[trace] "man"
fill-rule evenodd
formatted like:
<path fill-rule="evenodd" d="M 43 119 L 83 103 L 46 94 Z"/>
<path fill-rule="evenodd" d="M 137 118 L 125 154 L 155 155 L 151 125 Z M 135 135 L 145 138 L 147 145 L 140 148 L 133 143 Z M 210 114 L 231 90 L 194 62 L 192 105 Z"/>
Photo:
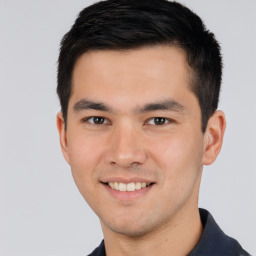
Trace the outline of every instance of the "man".
<path fill-rule="evenodd" d="M 198 208 L 198 197 L 203 165 L 208 165 L 214 162 L 221 148 L 225 129 L 225 117 L 222 111 L 217 110 L 222 71 L 222 63 L 219 45 L 213 34 L 207 30 L 198 16 L 179 3 L 162 0 L 110 0 L 97 3 L 83 10 L 70 30 L 64 37 L 61 43 L 58 71 L 58 86 L 57 90 L 61 104 L 61 111 L 57 116 L 57 123 L 63 155 L 70 165 L 74 179 L 81 194 L 100 219 L 105 241 L 90 255 L 173 255 L 177 256 L 188 255 L 192 256 L 209 255 L 249 255 L 235 240 L 225 235 L 218 226 L 208 211 Z"/>

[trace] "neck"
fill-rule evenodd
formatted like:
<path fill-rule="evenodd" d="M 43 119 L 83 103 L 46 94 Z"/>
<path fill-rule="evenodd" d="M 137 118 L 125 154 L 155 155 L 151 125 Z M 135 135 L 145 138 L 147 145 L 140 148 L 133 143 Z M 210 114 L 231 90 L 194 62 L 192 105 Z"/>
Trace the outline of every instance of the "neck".
<path fill-rule="evenodd" d="M 106 253 L 107 256 L 115 256 L 122 255 L 126 256 L 137 255 L 145 255 L 149 256 L 162 255 L 168 255 L 183 256 L 189 254 L 198 242 L 201 236 L 203 228 L 201 223 L 199 211 L 197 207 L 194 209 L 186 209 L 182 210 L 173 218 L 171 223 L 167 223 L 161 227 L 145 235 L 137 237 L 128 237 L 124 235 L 115 233 L 110 230 L 102 224 Z"/>

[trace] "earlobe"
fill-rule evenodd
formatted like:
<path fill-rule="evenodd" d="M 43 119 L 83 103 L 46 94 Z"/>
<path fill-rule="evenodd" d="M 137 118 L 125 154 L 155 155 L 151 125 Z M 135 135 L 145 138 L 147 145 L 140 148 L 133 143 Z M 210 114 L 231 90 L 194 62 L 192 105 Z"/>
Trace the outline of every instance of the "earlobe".
<path fill-rule="evenodd" d="M 59 112 L 57 115 L 56 119 L 57 123 L 57 127 L 59 134 L 59 139 L 62 152 L 65 159 L 68 163 L 70 163 L 69 159 L 69 155 L 67 141 L 66 134 L 65 123 L 64 118 L 62 112 Z"/>
<path fill-rule="evenodd" d="M 226 122 L 224 113 L 221 111 L 216 111 L 211 117 L 208 121 L 207 127 L 204 136 L 204 147 L 203 164 L 205 165 L 209 165 L 213 163 L 216 159 L 221 149 L 223 143 L 223 139 L 226 126 Z"/>

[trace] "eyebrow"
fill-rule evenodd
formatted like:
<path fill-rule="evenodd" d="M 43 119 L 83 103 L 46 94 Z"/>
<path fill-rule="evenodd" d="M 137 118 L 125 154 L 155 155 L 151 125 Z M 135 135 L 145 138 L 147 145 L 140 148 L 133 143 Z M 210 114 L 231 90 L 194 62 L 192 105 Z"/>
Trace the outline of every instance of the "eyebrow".
<path fill-rule="evenodd" d="M 79 111 L 91 109 L 101 111 L 112 112 L 112 109 L 108 106 L 105 104 L 100 102 L 96 102 L 86 99 L 82 99 L 80 100 L 74 104 L 73 109 L 75 112 L 79 112 Z"/>
<path fill-rule="evenodd" d="M 153 103 L 146 104 L 146 105 L 138 109 L 137 112 L 141 113 L 154 111 L 163 110 L 178 112 L 184 112 L 185 108 L 183 105 L 174 100 L 166 100 L 164 101 Z"/>
<path fill-rule="evenodd" d="M 172 100 L 166 100 L 154 103 L 150 103 L 145 105 L 141 107 L 136 108 L 135 111 L 137 113 L 142 113 L 154 111 L 164 110 L 178 112 L 184 112 L 185 108 L 184 106 L 176 101 L 171 99 Z M 74 104 L 73 109 L 76 113 L 77 112 L 90 109 L 95 110 L 109 112 L 114 112 L 112 108 L 109 106 L 101 102 L 97 102 L 90 100 L 86 99 L 82 99 L 80 100 Z"/>

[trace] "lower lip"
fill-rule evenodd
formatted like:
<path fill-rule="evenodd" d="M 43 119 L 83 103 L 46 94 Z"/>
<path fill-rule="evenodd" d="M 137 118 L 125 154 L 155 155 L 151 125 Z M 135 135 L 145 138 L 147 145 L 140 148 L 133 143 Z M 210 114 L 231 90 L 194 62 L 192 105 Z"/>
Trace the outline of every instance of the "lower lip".
<path fill-rule="evenodd" d="M 112 188 L 107 185 L 102 183 L 105 188 L 110 194 L 113 197 L 117 199 L 125 201 L 126 200 L 134 200 L 146 195 L 149 191 L 153 188 L 154 184 L 152 184 L 146 187 L 139 190 L 131 191 L 125 191 L 125 192 L 112 189 Z"/>

